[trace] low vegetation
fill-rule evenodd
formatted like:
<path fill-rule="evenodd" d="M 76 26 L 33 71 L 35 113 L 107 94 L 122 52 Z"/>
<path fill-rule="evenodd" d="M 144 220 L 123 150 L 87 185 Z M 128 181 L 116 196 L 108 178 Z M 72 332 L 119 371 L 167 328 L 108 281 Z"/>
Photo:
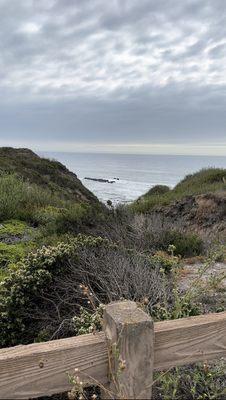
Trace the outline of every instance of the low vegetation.
<path fill-rule="evenodd" d="M 0 172 L 5 173 L 16 174 L 31 184 L 35 184 L 42 188 L 46 189 L 53 194 L 64 199 L 78 202 L 99 203 L 97 198 L 87 189 L 82 184 L 75 174 L 69 171 L 66 167 L 56 160 L 50 160 L 46 158 L 41 158 L 29 149 L 17 149 L 4 147 L 6 148 L 0 148 Z"/>
<path fill-rule="evenodd" d="M 128 207 L 106 208 L 85 188 L 77 178 L 58 162 L 43 159 L 28 150 L 15 150 L 6 148 L 0 150 L 0 343 L 2 347 L 67 337 L 101 330 L 103 305 L 119 299 L 130 299 L 137 302 L 156 320 L 180 318 L 215 311 L 226 310 L 225 288 L 221 285 L 224 275 L 210 275 L 210 279 L 204 283 L 202 278 L 208 269 L 217 262 L 224 262 L 226 244 L 224 235 L 226 211 L 225 188 L 226 170 L 216 169 L 204 170 L 187 177 L 172 190 L 165 186 L 156 186 L 136 202 Z M 218 363 L 193 365 L 157 374 L 154 389 L 154 400 L 224 399 L 226 374 L 224 361 Z M 184 290 L 179 283 L 188 259 L 202 261 L 197 278 Z M 99 396 L 95 388 L 90 392 L 79 394 L 84 397 Z M 53 398 L 63 399 L 68 397 L 62 394 Z"/>
<path fill-rule="evenodd" d="M 192 175 L 189 175 L 185 178 L 171 190 L 165 186 L 157 186 L 153 188 L 147 193 L 136 201 L 132 206 L 132 209 L 136 212 L 148 213 L 155 207 L 163 206 L 167 206 L 171 203 L 182 199 L 187 196 L 192 196 L 200 194 L 210 193 L 226 190 L 226 169 L 210 168 L 208 169 L 204 169 Z"/>
<path fill-rule="evenodd" d="M 60 197 L 59 193 L 53 193 L 47 188 L 25 180 L 16 174 L 6 173 L 0 174 L 0 277 L 5 276 L 8 268 L 15 262 L 23 259 L 26 254 L 33 249 L 37 248 L 43 243 L 47 244 L 57 240 L 65 234 L 71 233 L 75 234 L 81 231 L 84 231 L 93 225 L 101 215 L 101 206 L 95 203 L 93 204 L 77 202 Z"/>
<path fill-rule="evenodd" d="M 89 236 L 78 235 L 64 243 L 60 243 L 55 246 L 43 247 L 35 252 L 30 253 L 22 262 L 17 263 L 2 282 L 0 288 L 0 295 L 2 299 L 0 310 L 1 321 L 0 330 L 1 346 L 23 343 L 28 343 L 34 340 L 48 339 L 69 336 L 75 334 L 75 321 L 74 316 L 80 313 L 80 308 L 85 307 L 91 311 L 95 305 L 125 298 L 142 302 L 144 298 L 148 299 L 148 307 L 154 307 L 166 294 L 170 279 L 167 283 L 163 277 L 163 273 L 176 265 L 179 260 L 167 258 L 167 263 L 163 256 L 158 258 L 149 257 L 134 251 L 129 251 L 114 244 L 105 239 Z M 91 309 L 82 288 L 88 285 L 90 291 L 93 295 L 93 303 Z"/>

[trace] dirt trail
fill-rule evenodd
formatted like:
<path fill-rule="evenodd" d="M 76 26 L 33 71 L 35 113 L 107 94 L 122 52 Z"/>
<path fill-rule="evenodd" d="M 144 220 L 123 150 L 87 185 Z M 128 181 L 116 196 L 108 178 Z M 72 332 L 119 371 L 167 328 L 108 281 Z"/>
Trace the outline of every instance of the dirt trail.
<path fill-rule="evenodd" d="M 214 285 L 214 284 L 222 288 L 226 288 L 226 263 L 217 262 L 208 268 L 201 276 L 201 281 L 205 284 Z M 187 290 L 191 286 L 192 282 L 196 281 L 200 276 L 200 272 L 205 268 L 205 264 L 201 263 L 196 263 L 194 264 L 185 264 L 184 268 L 180 271 L 180 286 L 182 290 Z"/>

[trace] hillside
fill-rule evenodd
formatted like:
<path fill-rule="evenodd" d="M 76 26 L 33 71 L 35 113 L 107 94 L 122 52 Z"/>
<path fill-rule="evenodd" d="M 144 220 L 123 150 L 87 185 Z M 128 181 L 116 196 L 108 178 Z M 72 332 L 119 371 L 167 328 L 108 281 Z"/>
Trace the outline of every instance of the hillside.
<path fill-rule="evenodd" d="M 199 195 L 215 193 L 218 197 L 219 193 L 222 200 L 226 194 L 226 169 L 212 168 L 204 169 L 196 173 L 187 176 L 172 189 L 166 186 L 158 185 L 150 189 L 147 193 L 140 197 L 137 201 L 133 203 L 132 208 L 135 212 L 149 213 L 161 207 L 168 207 L 172 206 L 176 203 L 178 204 L 186 198 L 194 198 Z M 181 211 L 178 207 L 177 212 Z"/>
<path fill-rule="evenodd" d="M 225 187 L 226 171 L 214 169 L 204 170 L 186 178 L 172 190 L 164 186 L 156 186 L 132 205 L 106 208 L 83 186 L 76 176 L 60 163 L 40 158 L 30 150 L 2 148 L 0 154 L 0 348 L 97 332 L 102 326 L 103 307 L 110 302 L 124 299 L 136 301 L 156 321 L 175 319 L 226 310 L 225 284 L 226 260 L 226 192 Z M 194 393 L 195 398 L 214 398 L 225 389 L 225 372 L 218 363 L 207 367 L 217 383 L 214 388 L 210 379 L 204 387 L 206 372 L 202 366 L 188 366 L 187 370 L 181 368 L 157 375 L 154 387 L 155 400 L 180 399 L 190 400 L 189 393 Z M 50 398 L 59 400 L 68 398 L 67 393 Z M 81 398 L 99 398 L 97 390 L 94 397 L 88 395 L 89 391 Z M 211 393 L 211 397 L 200 397 L 199 393 Z M 78 398 L 75 386 L 75 396 L 70 398 Z"/>
<path fill-rule="evenodd" d="M 7 276 L 14 264 L 24 258 L 27 254 L 40 246 L 65 240 L 65 236 L 81 233 L 85 233 L 94 226 L 105 208 L 92 193 L 84 187 L 75 174 L 71 172 L 63 165 L 56 161 L 52 161 L 40 157 L 28 149 L 0 148 L 0 280 Z"/>
<path fill-rule="evenodd" d="M 162 207 L 156 207 L 155 212 L 156 214 L 168 219 L 176 225 L 179 224 L 184 226 L 184 228 L 195 229 L 199 231 L 207 231 L 214 228 L 217 232 L 226 231 L 226 191 L 219 192 L 216 192 L 204 194 L 187 196 L 170 204 L 170 205 Z"/>
<path fill-rule="evenodd" d="M 87 189 L 83 185 L 76 175 L 76 174 L 68 170 L 64 165 L 57 161 L 41 158 L 32 151 L 28 149 L 0 148 L 0 172 L 8 172 L 15 173 L 19 176 L 32 183 L 48 189 L 66 200 L 70 200 L 80 202 L 94 203 L 98 204 L 99 202 L 97 198 Z"/>

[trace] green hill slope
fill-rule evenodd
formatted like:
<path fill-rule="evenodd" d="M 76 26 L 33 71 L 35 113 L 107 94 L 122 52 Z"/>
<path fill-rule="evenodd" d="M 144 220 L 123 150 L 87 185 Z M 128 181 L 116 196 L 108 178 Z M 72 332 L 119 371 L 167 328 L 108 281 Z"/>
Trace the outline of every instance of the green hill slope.
<path fill-rule="evenodd" d="M 58 195 L 66 200 L 70 200 L 80 202 L 94 203 L 98 204 L 99 202 L 97 198 L 87 189 L 83 185 L 76 175 L 68 170 L 64 165 L 57 161 L 41 158 L 29 149 L 0 148 L 0 173 L 8 172 L 15 173 L 31 183 L 38 185 L 51 191 L 56 195 Z"/>
<path fill-rule="evenodd" d="M 196 173 L 187 176 L 172 189 L 170 189 L 164 186 L 160 186 L 154 187 L 132 204 L 132 208 L 135 212 L 148 213 L 154 209 L 159 206 L 168 206 L 176 201 L 180 201 L 187 196 L 195 196 L 201 194 L 213 193 L 220 192 L 226 193 L 226 169 L 212 168 L 204 169 Z"/>
<path fill-rule="evenodd" d="M 61 163 L 42 158 L 38 156 L 30 150 L 26 149 L 0 148 L 0 278 L 6 276 L 14 263 L 21 260 L 30 251 L 43 244 L 54 243 L 60 240 L 64 240 L 63 235 L 85 233 L 94 226 L 103 213 L 104 207 L 92 193 L 84 187 L 80 180 Z"/>

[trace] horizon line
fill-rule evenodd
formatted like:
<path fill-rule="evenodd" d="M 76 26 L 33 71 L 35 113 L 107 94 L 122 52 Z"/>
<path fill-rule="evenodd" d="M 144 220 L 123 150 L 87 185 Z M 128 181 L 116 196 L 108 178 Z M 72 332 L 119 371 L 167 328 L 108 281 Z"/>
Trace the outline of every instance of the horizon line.
<path fill-rule="evenodd" d="M 11 140 L 0 140 L 0 147 L 25 148 L 31 149 L 35 152 L 69 153 L 98 154 L 121 154 L 125 155 L 129 154 L 134 155 L 148 155 L 189 156 L 201 156 L 226 157 L 226 143 L 198 143 L 194 144 L 188 143 L 183 144 L 181 143 L 145 143 L 147 144 L 139 143 L 108 143 L 110 144 L 102 143 L 80 143 L 64 141 L 45 141 L 45 143 L 38 141 L 29 141 L 24 140 L 19 142 Z"/>

